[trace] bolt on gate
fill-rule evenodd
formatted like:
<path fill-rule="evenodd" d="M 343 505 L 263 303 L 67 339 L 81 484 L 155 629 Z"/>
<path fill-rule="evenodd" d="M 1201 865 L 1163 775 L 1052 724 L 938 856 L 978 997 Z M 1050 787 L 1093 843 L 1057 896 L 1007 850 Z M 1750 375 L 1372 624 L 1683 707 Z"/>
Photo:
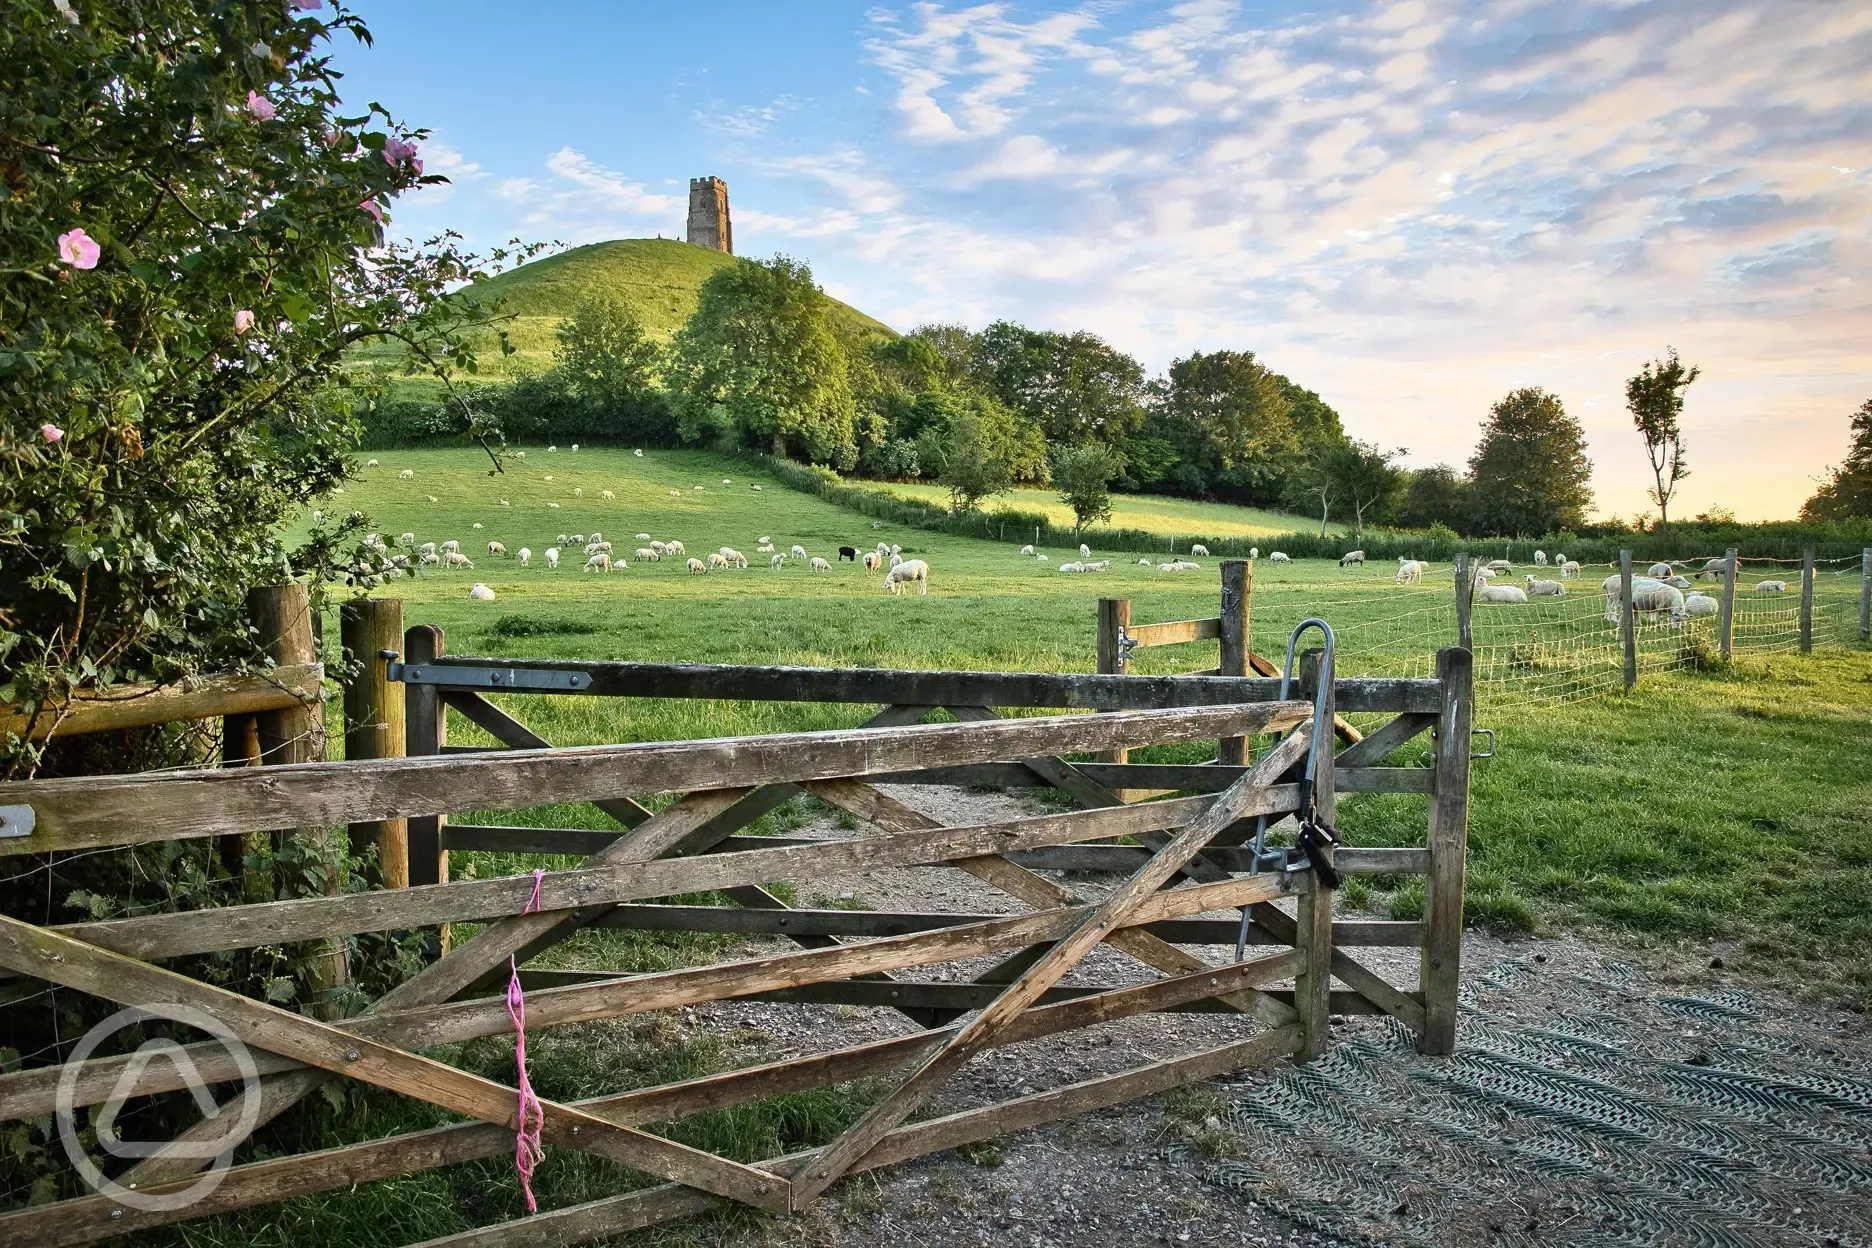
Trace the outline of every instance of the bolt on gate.
<path fill-rule="evenodd" d="M 722 1001 L 828 1002 L 888 1008 L 905 1018 L 901 1035 L 579 1102 L 543 1102 L 545 1143 L 605 1157 L 667 1182 L 461 1234 L 448 1244 L 579 1243 L 693 1215 L 720 1199 L 777 1211 L 798 1210 L 846 1175 L 1112 1105 L 1285 1056 L 1308 1060 L 1328 1048 L 1333 1013 L 1385 1013 L 1403 1021 L 1427 1053 L 1449 1053 L 1455 1038 L 1467 813 L 1472 668 L 1466 649 L 1440 651 L 1435 679 L 1340 678 L 1314 654 L 1287 700 L 1270 677 L 965 672 L 524 660 L 447 656 L 439 629 L 412 628 L 394 676 L 406 695 L 407 757 L 10 783 L 0 800 L 34 812 L 29 834 L 0 840 L 0 854 L 103 847 L 142 839 L 231 836 L 316 825 L 408 826 L 410 887 L 43 928 L 0 917 L 0 968 L 122 1004 L 205 1014 L 254 1050 L 259 1074 L 249 1132 L 335 1078 L 359 1080 L 455 1112 L 468 1122 L 306 1154 L 234 1164 L 198 1203 L 175 1210 L 98 1195 L 0 1215 L 0 1242 L 51 1248 L 513 1151 L 515 1090 L 422 1055 L 434 1046 L 512 1032 L 498 981 L 519 964 L 587 926 L 767 934 L 791 942 L 786 951 L 652 974 L 530 975 L 525 1018 L 532 1029 Z M 164 969 L 167 958 L 472 921 L 486 925 L 352 1018 L 310 1019 Z M 1299 780 L 1312 762 L 1312 813 L 1330 825 L 1339 793 L 1423 793 L 1428 805 L 1423 847 L 1319 850 L 1339 873 L 1419 873 L 1427 876 L 1423 922 L 1338 921 L 1312 870 L 1257 871 L 1250 842 L 1258 820 L 1283 821 L 1308 805 Z M 879 705 L 858 729 L 555 748 L 490 698 L 517 690 L 561 696 L 765 700 Z M 911 1118 L 979 1053 L 1158 1011 L 1226 1012 L 1240 1029 L 1226 1044 L 920 1120 Z M 750 1165 L 686 1146 L 647 1129 L 701 1111 L 855 1079 L 886 1080 L 884 1095 L 827 1146 Z M 765 884 L 903 867 L 966 872 L 1024 907 L 1015 913 L 934 913 L 789 909 Z M 0 1075 L 0 1118 L 52 1113 L 62 1076 L 75 1106 L 180 1088 L 175 1065 L 121 1056 Z M 948 826 L 891 794 L 901 785 L 1054 786 L 1080 809 Z M 222 1112 L 117 1179 L 147 1197 L 185 1188 L 229 1137 Z M 450 813 L 590 801 L 622 825 L 618 831 L 450 826 Z M 740 836 L 749 823 L 800 792 L 856 817 L 862 832 L 848 839 Z M 1068 760 L 1132 747 L 1275 736 L 1260 760 L 1182 766 Z M 531 876 L 450 881 L 451 847 L 583 855 L 581 867 Z M 1314 718 L 1344 710 L 1393 716 L 1360 741 L 1308 757 Z M 1418 949 L 1417 985 L 1393 985 L 1354 951 L 1377 945 Z M 1092 982 L 1086 956 L 1106 945 L 1153 977 Z M 507 748 L 461 749 L 445 742 L 450 710 L 485 729 Z M 1436 735 L 1432 767 L 1384 767 L 1390 753 L 1427 729 Z M 208 1080 L 237 1077 L 224 1048 L 204 1043 L 185 1050 Z M 1103 893 L 1082 891 L 1046 871 L 1119 872 L 1124 882 Z M 988 968 L 958 981 L 919 974 L 987 958 Z M 733 906 L 673 904 L 667 899 L 697 892 L 725 893 Z M 1164 800 L 1122 801 L 1123 790 L 1173 791 Z M 1249 918 L 1246 955 L 1234 958 L 1240 911 Z M 1007 707 L 1054 713 L 1003 718 Z M 676 795 L 655 812 L 642 799 Z"/>

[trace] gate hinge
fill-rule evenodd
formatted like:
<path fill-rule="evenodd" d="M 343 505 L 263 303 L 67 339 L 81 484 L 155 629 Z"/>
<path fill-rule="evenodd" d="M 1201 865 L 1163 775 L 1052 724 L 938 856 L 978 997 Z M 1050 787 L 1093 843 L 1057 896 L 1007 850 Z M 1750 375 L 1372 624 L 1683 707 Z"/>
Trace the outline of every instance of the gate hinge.
<path fill-rule="evenodd" d="M 562 692 L 584 691 L 591 685 L 591 675 L 585 671 L 481 666 L 431 665 L 391 662 L 386 665 L 386 680 L 448 688 Z"/>

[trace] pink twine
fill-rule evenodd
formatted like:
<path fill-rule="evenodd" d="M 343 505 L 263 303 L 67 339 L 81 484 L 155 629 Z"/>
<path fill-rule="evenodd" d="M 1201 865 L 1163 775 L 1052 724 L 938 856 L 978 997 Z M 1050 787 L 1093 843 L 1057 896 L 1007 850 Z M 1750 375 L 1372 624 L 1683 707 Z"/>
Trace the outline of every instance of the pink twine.
<path fill-rule="evenodd" d="M 527 1069 L 524 1000 L 515 959 L 510 954 L 510 980 L 507 991 L 506 1008 L 515 1029 L 518 1104 L 515 1161 L 529 1213 L 538 1212 L 530 1180 L 543 1155 L 542 1135 L 544 1123 L 544 1110 L 531 1085 Z M 540 892 L 544 871 L 536 868 L 532 896 L 523 913 L 534 913 L 541 907 Z"/>

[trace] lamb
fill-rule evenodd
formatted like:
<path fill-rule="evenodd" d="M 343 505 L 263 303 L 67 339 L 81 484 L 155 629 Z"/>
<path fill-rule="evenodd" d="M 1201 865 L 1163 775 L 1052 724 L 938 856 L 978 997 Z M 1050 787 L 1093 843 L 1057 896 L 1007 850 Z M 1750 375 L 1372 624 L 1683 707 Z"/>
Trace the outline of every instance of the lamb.
<path fill-rule="evenodd" d="M 757 553 L 773 554 L 776 548 L 770 543 L 766 543 L 757 546 Z"/>
<path fill-rule="evenodd" d="M 1413 584 L 1421 582 L 1426 566 L 1423 562 L 1400 557 L 1399 566 L 1394 579 L 1397 584 Z"/>
<path fill-rule="evenodd" d="M 596 552 L 587 559 L 583 571 L 606 573 L 612 570 L 614 566 L 609 554 L 605 552 Z"/>
<path fill-rule="evenodd" d="M 649 542 L 651 539 L 651 535 L 647 533 L 639 533 L 635 535 L 635 540 L 642 542 Z"/>
<path fill-rule="evenodd" d="M 569 534 L 563 533 L 558 534 L 556 539 L 557 543 L 562 546 L 570 544 Z"/>
<path fill-rule="evenodd" d="M 867 573 L 879 571 L 882 567 L 883 557 L 874 551 L 868 551 L 863 554 L 862 563 Z"/>
<path fill-rule="evenodd" d="M 683 543 L 679 540 L 674 540 L 667 543 L 665 547 L 665 553 L 686 556 L 686 549 Z"/>
<path fill-rule="evenodd" d="M 796 544 L 791 547 L 790 556 L 797 561 L 805 562 L 808 557 L 807 553 L 801 545 Z"/>
<path fill-rule="evenodd" d="M 692 491 L 699 492 L 703 492 L 705 489 L 705 487 L 701 485 L 696 485 L 692 487 Z"/>
<path fill-rule="evenodd" d="M 1567 556 L 1563 553 L 1558 553 L 1552 556 L 1552 563 L 1556 565 L 1563 565 L 1568 562 Z"/>
<path fill-rule="evenodd" d="M 427 501 L 432 504 L 438 503 L 439 499 L 433 495 L 424 495 Z"/>
<path fill-rule="evenodd" d="M 549 501 L 546 505 L 550 509 L 561 509 L 561 503 Z"/>
<path fill-rule="evenodd" d="M 633 552 L 633 558 L 640 562 L 659 562 L 661 557 L 660 553 L 650 548 L 640 547 Z"/>
<path fill-rule="evenodd" d="M 673 498 L 681 498 L 681 491 L 674 489 L 668 490 L 668 495 Z"/>
<path fill-rule="evenodd" d="M 634 449 L 633 455 L 638 458 L 643 458 L 644 454 L 643 449 Z"/>
<path fill-rule="evenodd" d="M 1063 573 L 1080 573 L 1086 570 L 1085 564 L 1077 561 L 1068 561 L 1058 565 L 1057 571 Z"/>
<path fill-rule="evenodd" d="M 1342 555 L 1339 561 L 1339 565 L 1342 569 L 1347 566 L 1362 565 L 1366 559 L 1366 553 L 1362 550 L 1353 550 Z"/>
<path fill-rule="evenodd" d="M 821 557 L 815 556 L 810 559 L 809 566 L 813 572 L 832 572 L 832 565 Z"/>
<path fill-rule="evenodd" d="M 601 533 L 595 530 L 589 535 L 589 541 L 594 543 L 604 540 Z"/>
<path fill-rule="evenodd" d="M 762 492 L 762 486 L 758 484 L 755 484 L 750 487 L 753 492 Z"/>
<path fill-rule="evenodd" d="M 612 543 L 603 541 L 594 541 L 586 544 L 583 551 L 588 555 L 601 552 L 609 554 L 613 550 Z"/>
<path fill-rule="evenodd" d="M 491 541 L 487 543 L 489 557 L 503 557 L 507 554 L 507 550 L 503 543 L 496 541 Z"/>
<path fill-rule="evenodd" d="M 1728 561 L 1726 557 L 1710 558 L 1698 573 L 1698 578 L 1719 579 L 1728 571 Z"/>
<path fill-rule="evenodd" d="M 887 565 L 893 568 L 904 562 L 901 556 L 893 550 L 886 557 Z M 1044 561 L 1045 557 L 1041 555 L 1041 560 Z"/>
<path fill-rule="evenodd" d="M 1157 570 L 1164 572 L 1181 572 L 1200 569 L 1198 564 L 1188 561 L 1173 561 L 1157 565 Z"/>
<path fill-rule="evenodd" d="M 786 555 L 776 553 L 771 555 L 770 562 L 770 570 L 777 570 L 781 568 L 786 561 Z"/>
<path fill-rule="evenodd" d="M 469 596 L 472 601 L 494 601 L 496 597 L 495 592 L 484 583 L 477 582 L 472 585 Z"/>
<path fill-rule="evenodd" d="M 583 546 L 587 540 L 587 536 L 583 534 L 571 534 L 568 539 L 569 544 Z"/>
<path fill-rule="evenodd" d="M 1561 575 L 1566 578 L 1577 577 L 1581 572 L 1581 566 L 1577 561 L 1567 560 L 1560 564 Z"/>
<path fill-rule="evenodd" d="M 920 595 L 927 596 L 929 580 L 929 568 L 926 562 L 920 559 L 903 561 L 892 568 L 885 576 L 884 587 L 894 594 L 901 594 L 905 585 L 915 582 L 918 586 Z"/>
<path fill-rule="evenodd" d="M 443 566 L 451 568 L 459 567 L 472 570 L 474 565 L 466 556 L 457 551 L 452 551 L 443 557 Z"/>
<path fill-rule="evenodd" d="M 894 554 L 899 554 L 901 551 L 901 546 L 897 544 L 891 544 L 889 548 L 889 553 Z"/>
<path fill-rule="evenodd" d="M 549 445 L 547 449 L 548 453 L 555 453 L 557 448 L 556 449 L 556 445 Z"/>
<path fill-rule="evenodd" d="M 1050 557 L 1043 552 L 1036 555 L 1036 560 L 1040 562 L 1047 562 Z M 896 556 L 892 556 L 892 566 L 894 567 L 898 563 L 903 562 Z"/>
<path fill-rule="evenodd" d="M 1684 598 L 1685 614 L 1691 618 L 1713 616 L 1719 613 L 1720 603 L 1716 598 L 1700 593 L 1691 593 Z"/>
<path fill-rule="evenodd" d="M 695 558 L 688 558 L 686 568 L 692 574 L 706 574 L 708 570 L 707 566 L 700 560 Z"/>
<path fill-rule="evenodd" d="M 527 453 L 523 450 L 514 452 L 516 458 L 521 459 L 525 459 Z"/>
<path fill-rule="evenodd" d="M 398 536 L 398 544 L 404 546 L 414 546 L 416 535 L 412 532 L 406 532 Z"/>
<path fill-rule="evenodd" d="M 840 546 L 838 549 L 838 558 L 842 561 L 848 560 L 856 562 L 858 558 L 858 553 L 855 547 L 847 546 Z"/>
<path fill-rule="evenodd" d="M 1662 580 L 1670 577 L 1674 570 L 1670 563 L 1661 561 L 1651 564 L 1647 571 L 1649 577 Z"/>
<path fill-rule="evenodd" d="M 874 549 L 881 555 L 887 555 L 892 552 L 889 543 L 880 542 Z"/>
<path fill-rule="evenodd" d="M 1091 551 L 1089 545 L 1082 543 L 1079 548 L 1081 559 L 1090 559 Z"/>
<path fill-rule="evenodd" d="M 1291 557 L 1282 552 L 1276 551 L 1270 553 L 1270 564 L 1291 564 Z"/>
<path fill-rule="evenodd" d="M 1112 562 L 1108 559 L 1085 564 L 1085 570 L 1092 572 L 1103 572 L 1109 570 Z"/>
<path fill-rule="evenodd" d="M 709 553 L 707 560 L 709 570 L 725 570 L 728 566 L 728 559 L 718 551 Z"/>
<path fill-rule="evenodd" d="M 549 547 L 543 552 L 547 565 L 548 569 L 555 569 L 559 566 L 560 550 L 555 547 Z"/>
<path fill-rule="evenodd" d="M 441 543 L 438 549 L 439 553 L 459 552 L 460 547 L 459 540 L 451 539 Z"/>
<path fill-rule="evenodd" d="M 668 548 L 668 544 L 661 541 L 653 540 L 649 542 L 649 548 L 659 557 L 665 554 L 672 553 Z"/>
<path fill-rule="evenodd" d="M 413 469 L 404 469 L 398 473 L 398 480 L 412 480 L 415 474 Z"/>
<path fill-rule="evenodd" d="M 1562 582 L 1553 580 L 1537 579 L 1530 573 L 1526 578 L 1527 593 L 1531 596 L 1553 596 L 1557 597 L 1565 595 L 1565 587 Z"/>
<path fill-rule="evenodd" d="M 1785 581 L 1779 580 L 1764 580 L 1757 583 L 1754 587 L 1754 592 L 1758 594 L 1779 594 L 1787 592 L 1787 585 Z"/>
<path fill-rule="evenodd" d="M 517 552 L 517 560 L 520 566 L 524 568 L 530 566 L 530 562 L 532 554 L 530 548 L 522 547 Z"/>
<path fill-rule="evenodd" d="M 1525 604 L 1528 600 L 1528 593 L 1520 587 L 1508 585 L 1491 585 L 1483 586 L 1479 599 L 1481 603 L 1504 604 Z"/>
<path fill-rule="evenodd" d="M 485 527 L 480 522 L 476 522 L 471 525 L 471 529 L 476 530 L 481 530 Z"/>
<path fill-rule="evenodd" d="M 499 505 L 504 508 L 510 507 L 510 503 L 508 499 L 503 498 L 499 500 Z"/>
<path fill-rule="evenodd" d="M 1024 557 L 1033 557 L 1035 553 L 1034 545 L 1028 544 L 1020 548 L 1019 554 Z"/>
<path fill-rule="evenodd" d="M 1533 554 L 1533 560 L 1536 566 L 1548 566 L 1548 557 L 1545 551 L 1536 549 Z"/>
<path fill-rule="evenodd" d="M 440 561 L 439 557 L 433 552 L 420 554 L 418 568 L 424 568 L 439 565 Z"/>
<path fill-rule="evenodd" d="M 724 486 L 730 486 L 732 483 L 731 479 L 722 479 L 721 484 Z"/>

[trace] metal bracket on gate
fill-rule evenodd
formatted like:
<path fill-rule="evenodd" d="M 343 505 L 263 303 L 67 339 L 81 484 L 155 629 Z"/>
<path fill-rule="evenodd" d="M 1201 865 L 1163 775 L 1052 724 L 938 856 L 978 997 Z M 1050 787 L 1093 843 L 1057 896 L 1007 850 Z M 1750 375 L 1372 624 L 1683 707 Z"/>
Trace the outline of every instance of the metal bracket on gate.
<path fill-rule="evenodd" d="M 0 805 L 0 838 L 28 837 L 34 830 L 36 823 L 36 815 L 32 806 L 24 804 Z"/>
<path fill-rule="evenodd" d="M 1470 736 L 1485 735 L 1488 739 L 1488 750 L 1484 753 L 1475 752 L 1472 747 L 1470 756 L 1472 760 L 1493 758 L 1495 756 L 1496 740 L 1495 730 L 1486 728 L 1473 728 Z"/>
<path fill-rule="evenodd" d="M 1132 652 L 1139 646 L 1139 640 L 1130 634 L 1125 626 L 1119 625 L 1117 631 L 1116 648 L 1118 665 L 1121 669 L 1128 666 Z"/>
<path fill-rule="evenodd" d="M 391 681 L 451 688 L 558 692 L 578 692 L 589 688 L 592 679 L 588 672 L 563 670 L 416 664 L 392 662 L 386 665 L 386 678 Z"/>

